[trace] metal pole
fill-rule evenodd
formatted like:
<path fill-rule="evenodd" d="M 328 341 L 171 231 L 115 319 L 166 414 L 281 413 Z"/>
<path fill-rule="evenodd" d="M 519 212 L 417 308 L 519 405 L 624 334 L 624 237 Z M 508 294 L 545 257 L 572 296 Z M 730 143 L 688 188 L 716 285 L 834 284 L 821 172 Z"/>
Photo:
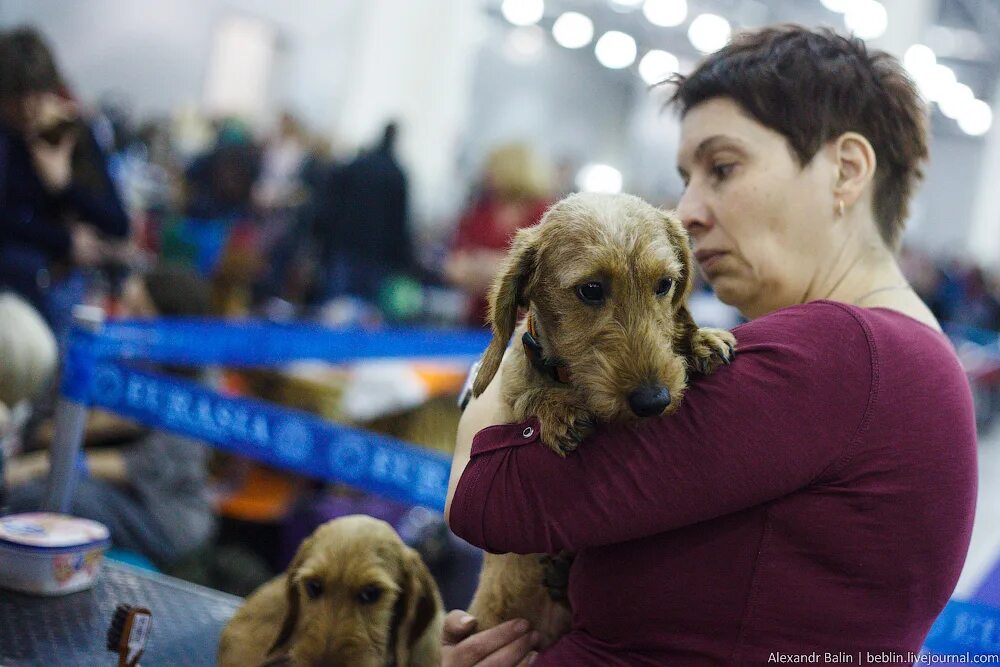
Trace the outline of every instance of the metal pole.
<path fill-rule="evenodd" d="M 73 491 L 78 474 L 76 462 L 81 448 L 89 405 L 60 395 L 55 412 L 55 425 L 53 441 L 50 446 L 50 470 L 45 498 L 42 509 L 48 511 L 65 513 L 69 511 Z M 96 306 L 78 305 L 73 309 L 74 328 L 93 333 L 99 333 L 103 326 L 104 314 L 102 309 Z M 64 360 L 63 372 L 67 371 Z M 88 365 L 93 360 L 87 360 Z"/>

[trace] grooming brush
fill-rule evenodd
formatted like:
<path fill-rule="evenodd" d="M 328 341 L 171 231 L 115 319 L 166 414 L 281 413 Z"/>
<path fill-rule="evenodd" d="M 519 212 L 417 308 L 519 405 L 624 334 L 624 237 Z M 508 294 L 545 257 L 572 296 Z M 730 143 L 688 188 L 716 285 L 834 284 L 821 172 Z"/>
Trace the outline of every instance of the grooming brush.
<path fill-rule="evenodd" d="M 144 649 L 151 625 L 151 612 L 147 609 L 120 603 L 116 608 L 107 635 L 107 649 L 119 656 L 117 667 L 138 667 L 140 658 Z"/>

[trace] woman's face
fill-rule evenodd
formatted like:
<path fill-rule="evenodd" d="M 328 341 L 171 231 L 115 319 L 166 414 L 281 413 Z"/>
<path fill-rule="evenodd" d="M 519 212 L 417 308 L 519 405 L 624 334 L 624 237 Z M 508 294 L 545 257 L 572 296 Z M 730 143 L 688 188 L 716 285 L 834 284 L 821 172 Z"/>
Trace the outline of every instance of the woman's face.
<path fill-rule="evenodd" d="M 832 234 L 835 205 L 833 190 L 837 175 L 835 164 L 822 148 L 807 166 L 801 168 L 784 136 L 762 125 L 746 113 L 730 98 L 713 98 L 690 109 L 683 119 L 677 166 L 687 186 L 678 205 L 678 213 L 693 240 L 695 255 L 700 269 L 721 300 L 740 309 L 745 316 L 753 318 L 782 307 L 803 302 L 811 286 L 833 259 L 835 243 Z"/>

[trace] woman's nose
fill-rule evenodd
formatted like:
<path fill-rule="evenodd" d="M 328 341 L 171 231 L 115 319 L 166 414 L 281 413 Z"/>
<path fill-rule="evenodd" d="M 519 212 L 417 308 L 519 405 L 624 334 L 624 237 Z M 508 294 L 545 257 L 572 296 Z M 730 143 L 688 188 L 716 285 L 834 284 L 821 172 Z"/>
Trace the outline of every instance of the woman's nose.
<path fill-rule="evenodd" d="M 709 227 L 709 217 L 708 209 L 698 190 L 692 183 L 685 190 L 677 206 L 677 214 L 686 230 L 693 236 L 697 236 L 699 232 L 703 231 Z"/>

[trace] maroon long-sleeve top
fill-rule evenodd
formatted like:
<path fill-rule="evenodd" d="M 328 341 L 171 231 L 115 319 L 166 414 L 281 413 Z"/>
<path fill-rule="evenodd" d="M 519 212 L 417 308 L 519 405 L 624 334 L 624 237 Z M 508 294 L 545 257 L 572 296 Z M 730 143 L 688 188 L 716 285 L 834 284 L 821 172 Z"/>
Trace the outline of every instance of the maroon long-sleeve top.
<path fill-rule="evenodd" d="M 976 439 L 972 399 L 965 375 L 946 336 L 897 311 L 818 301 L 777 311 L 734 329 L 739 351 L 732 365 L 693 381 L 679 410 L 673 416 L 648 419 L 632 426 L 604 425 L 564 461 L 538 443 L 538 421 L 489 427 L 478 433 L 450 509 L 452 530 L 470 542 L 493 552 L 535 553 L 577 551 L 568 589 L 573 609 L 573 630 L 541 654 L 534 666 L 701 665 L 775 664 L 777 654 L 844 653 L 863 665 L 869 651 L 916 652 L 957 582 L 970 541 L 977 487 Z"/>

